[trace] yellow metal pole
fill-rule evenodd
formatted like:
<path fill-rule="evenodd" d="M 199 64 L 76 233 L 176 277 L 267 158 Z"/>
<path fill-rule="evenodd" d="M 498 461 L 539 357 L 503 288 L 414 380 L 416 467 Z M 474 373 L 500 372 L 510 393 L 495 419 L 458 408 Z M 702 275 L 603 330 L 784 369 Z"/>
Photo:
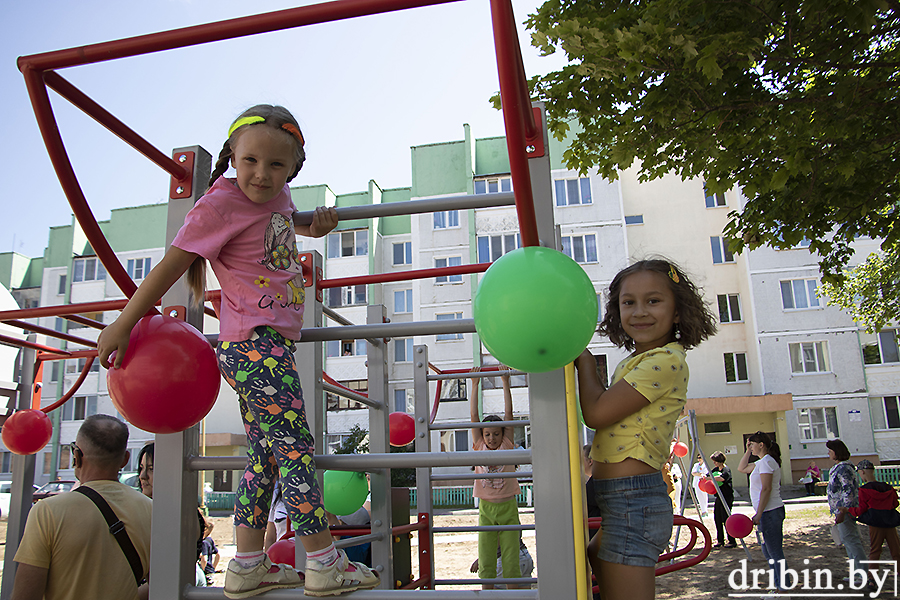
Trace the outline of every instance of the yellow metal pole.
<path fill-rule="evenodd" d="M 570 363 L 565 368 L 566 407 L 571 483 L 572 487 L 571 491 L 573 522 L 575 546 L 575 562 L 577 585 L 577 600 L 587 600 L 590 587 L 586 564 L 586 522 L 584 496 L 585 490 L 582 479 L 582 469 L 581 448 L 578 424 L 577 400 L 575 390 L 575 372 L 574 363 Z"/>

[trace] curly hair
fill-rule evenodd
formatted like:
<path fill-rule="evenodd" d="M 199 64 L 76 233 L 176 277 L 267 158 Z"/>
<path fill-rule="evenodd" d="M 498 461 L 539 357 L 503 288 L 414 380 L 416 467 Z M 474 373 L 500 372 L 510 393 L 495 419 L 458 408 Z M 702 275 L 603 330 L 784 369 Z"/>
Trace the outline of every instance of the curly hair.
<path fill-rule="evenodd" d="M 682 334 L 678 341 L 686 350 L 696 346 L 716 333 L 716 320 L 703 298 L 699 289 L 691 282 L 680 268 L 670 261 L 662 259 L 649 259 L 636 262 L 618 273 L 610 284 L 604 319 L 598 327 L 598 333 L 608 337 L 614 345 L 625 348 L 630 351 L 634 349 L 634 342 L 623 328 L 619 304 L 619 298 L 624 280 L 629 276 L 639 272 L 650 271 L 662 274 L 674 296 L 679 321 L 673 329 L 672 338 L 673 342 L 676 328 Z"/>

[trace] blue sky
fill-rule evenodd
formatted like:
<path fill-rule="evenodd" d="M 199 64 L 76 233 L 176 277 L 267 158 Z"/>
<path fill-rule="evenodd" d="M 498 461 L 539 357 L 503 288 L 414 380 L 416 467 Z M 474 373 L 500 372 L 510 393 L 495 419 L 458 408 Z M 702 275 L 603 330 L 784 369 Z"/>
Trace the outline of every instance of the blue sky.
<path fill-rule="evenodd" d="M 383 188 L 410 186 L 410 146 L 463 139 L 463 123 L 469 123 L 476 138 L 503 135 L 502 116 L 489 105 L 488 98 L 499 89 L 488 0 L 466 1 L 313 26 L 63 70 L 59 73 L 167 154 L 175 147 L 199 144 L 217 156 L 231 121 L 246 107 L 262 102 L 286 105 L 299 120 L 307 142 L 307 162 L 293 184 L 327 184 L 338 194 L 365 190 L 371 178 Z M 0 102 L 2 106 L 0 157 L 7 183 L 0 232 L 0 252 L 13 250 L 29 256 L 43 255 L 49 226 L 69 224 L 72 213 L 47 156 L 16 61 L 17 57 L 277 10 L 312 2 L 209 0 L 157 0 L 150 2 L 35 0 L 4 5 L 5 34 L 0 39 Z M 108 219 L 111 208 L 166 202 L 169 176 L 51 91 L 51 99 L 68 152 L 89 203 L 98 220 Z M 539 58 L 522 26 L 519 32 L 528 77 L 560 67 L 561 57 Z M 537 0 L 512 0 L 518 23 L 542 3 Z"/>

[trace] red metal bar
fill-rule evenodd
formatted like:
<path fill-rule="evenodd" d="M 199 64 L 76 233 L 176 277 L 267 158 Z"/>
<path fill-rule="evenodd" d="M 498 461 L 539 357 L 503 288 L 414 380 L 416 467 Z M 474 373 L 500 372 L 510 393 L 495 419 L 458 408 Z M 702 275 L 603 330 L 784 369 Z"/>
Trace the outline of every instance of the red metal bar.
<path fill-rule="evenodd" d="M 36 118 L 50 158 L 73 212 L 89 242 L 109 274 L 126 296 L 130 297 L 136 291 L 136 286 L 118 260 L 108 243 L 87 203 L 68 157 L 58 129 L 41 72 L 25 67 L 23 73 Z"/>
<path fill-rule="evenodd" d="M 429 589 L 428 585 L 431 581 L 430 577 L 420 577 L 414 580 L 407 584 L 400 587 L 399 589 L 407 590 L 408 589 L 419 589 L 420 587 L 424 589 Z"/>
<path fill-rule="evenodd" d="M 323 371 L 322 375 L 324 380 L 329 383 L 346 391 L 355 394 L 368 398 L 368 394 L 354 390 L 352 390 L 342 385 L 327 374 Z"/>
<path fill-rule="evenodd" d="M 55 316 L 63 317 L 69 315 L 77 315 L 82 313 L 99 312 L 110 310 L 121 310 L 127 305 L 128 299 L 113 300 L 97 302 L 50 306 L 6 311 L 0 311 L 0 321 L 5 321 L 11 319 L 16 319 L 37 318 Z"/>
<path fill-rule="evenodd" d="M 20 57 L 17 62 L 20 71 L 27 69 L 42 71 L 100 62 L 235 38 L 322 23 L 425 6 L 447 3 L 455 0 L 339 0 L 330 2 L 244 17 L 80 47 Z"/>
<path fill-rule="evenodd" d="M 683 525 L 691 528 L 691 540 L 689 546 L 685 552 L 692 549 L 697 536 L 695 532 L 699 531 L 703 536 L 704 540 L 704 545 L 699 554 L 688 559 L 677 561 L 673 563 L 656 567 L 656 576 L 663 575 L 678 570 L 694 566 L 707 558 L 711 550 L 712 545 L 711 540 L 711 536 L 707 528 L 700 522 L 678 515 L 674 516 L 674 525 Z M 673 556 L 670 555 L 679 555 L 684 554 L 684 552 L 677 552 L 661 555 L 659 561 L 667 560 Z"/>
<path fill-rule="evenodd" d="M 539 242 L 526 148 L 526 129 L 535 130 L 531 105 L 526 92 L 526 86 L 512 7 L 510 0 L 490 0 L 501 97 L 511 174 L 523 246 L 538 246 Z"/>
<path fill-rule="evenodd" d="M 398 535 L 414 531 L 418 531 L 427 530 L 427 524 L 420 522 L 405 525 L 401 525 L 392 527 L 392 535 Z"/>
<path fill-rule="evenodd" d="M 97 357 L 98 353 L 96 349 L 73 351 L 65 351 L 51 348 L 52 351 L 46 350 L 39 354 L 36 359 L 38 361 L 44 361 L 61 360 L 83 358 L 90 358 Z"/>
<path fill-rule="evenodd" d="M 41 351 L 50 352 L 61 354 L 71 354 L 62 350 L 39 344 L 2 335 L 0 335 L 0 344 L 22 348 L 29 348 Z"/>
<path fill-rule="evenodd" d="M 71 398 L 84 382 L 89 372 L 94 361 L 95 357 L 88 357 L 82 370 L 78 378 L 74 383 L 71 389 L 66 392 L 58 401 L 41 409 L 46 414 L 62 405 Z"/>
<path fill-rule="evenodd" d="M 182 181 L 189 179 L 193 173 L 159 150 L 73 85 L 55 72 L 49 71 L 44 73 L 44 81 L 47 85 L 125 142 L 176 179 Z"/>
<path fill-rule="evenodd" d="M 440 403 L 440 397 L 444 380 L 438 380 L 436 388 L 435 399 L 431 413 L 429 422 L 433 424 L 436 418 Z"/>
<path fill-rule="evenodd" d="M 319 289 L 323 289 L 364 284 L 403 281 L 433 277 L 479 273 L 486 271 L 492 263 L 477 263 L 475 264 L 398 272 L 392 273 L 384 273 L 360 276 L 321 280 L 319 284 Z"/>
<path fill-rule="evenodd" d="M 35 374 L 33 380 L 32 390 L 31 409 L 39 409 L 40 407 L 42 392 L 42 382 L 44 367 L 44 362 L 36 360 Z"/>
<path fill-rule="evenodd" d="M 73 336 L 26 322 L 18 320 L 6 320 L 2 323 L 12 326 L 27 330 L 31 332 L 71 342 L 90 347 L 96 347 L 97 342 Z"/>
<path fill-rule="evenodd" d="M 106 324 L 78 315 L 67 315 L 62 318 L 70 321 L 93 328 L 101 330 L 105 328 Z"/>

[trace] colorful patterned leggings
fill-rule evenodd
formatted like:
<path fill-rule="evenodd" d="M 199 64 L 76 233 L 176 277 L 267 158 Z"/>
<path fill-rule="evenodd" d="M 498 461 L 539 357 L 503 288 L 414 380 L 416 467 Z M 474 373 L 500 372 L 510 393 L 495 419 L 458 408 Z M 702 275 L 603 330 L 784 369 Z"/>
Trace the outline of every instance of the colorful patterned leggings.
<path fill-rule="evenodd" d="M 281 478 L 283 495 L 288 515 L 300 535 L 310 535 L 325 530 L 327 526 L 320 490 L 315 478 L 314 441 L 308 429 L 301 387 L 293 355 L 295 343 L 285 338 L 269 327 L 257 327 L 250 339 L 240 342 L 220 342 L 217 354 L 222 374 L 237 394 L 247 437 L 248 464 L 236 491 L 234 525 L 265 530 L 275 482 L 276 467 Z"/>

